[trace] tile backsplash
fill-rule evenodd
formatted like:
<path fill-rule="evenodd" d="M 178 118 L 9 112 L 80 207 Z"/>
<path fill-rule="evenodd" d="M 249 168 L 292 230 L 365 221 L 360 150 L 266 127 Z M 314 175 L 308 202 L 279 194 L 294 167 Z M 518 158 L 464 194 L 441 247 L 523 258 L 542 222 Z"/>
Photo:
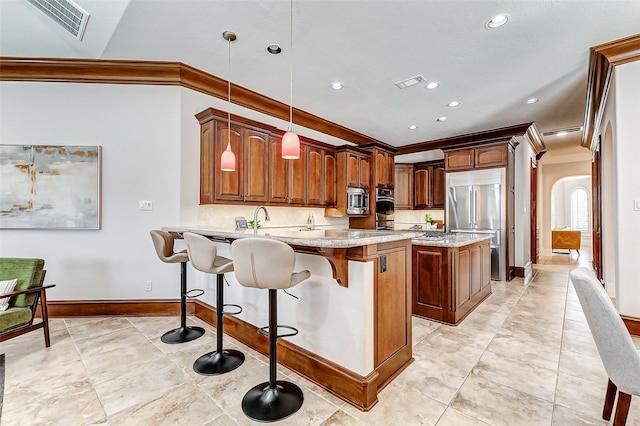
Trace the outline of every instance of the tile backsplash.
<path fill-rule="evenodd" d="M 262 228 L 279 227 L 305 226 L 308 215 L 312 213 L 314 217 L 316 227 L 348 228 L 348 218 L 342 218 L 324 217 L 324 208 L 269 206 L 265 206 L 269 213 L 270 219 L 269 223 L 264 221 L 264 212 L 260 211 L 258 217 L 261 223 Z M 198 226 L 223 227 L 235 227 L 235 217 L 242 216 L 248 220 L 253 220 L 255 210 L 257 206 L 231 205 L 219 204 L 199 205 L 198 216 Z"/>

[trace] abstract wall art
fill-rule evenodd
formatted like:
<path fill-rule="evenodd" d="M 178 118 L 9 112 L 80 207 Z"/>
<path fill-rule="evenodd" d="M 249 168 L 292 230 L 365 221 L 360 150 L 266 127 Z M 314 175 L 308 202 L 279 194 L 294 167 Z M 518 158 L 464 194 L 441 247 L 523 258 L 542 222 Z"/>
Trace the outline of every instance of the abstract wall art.
<path fill-rule="evenodd" d="M 101 173 L 101 146 L 0 145 L 0 229 L 100 229 Z"/>

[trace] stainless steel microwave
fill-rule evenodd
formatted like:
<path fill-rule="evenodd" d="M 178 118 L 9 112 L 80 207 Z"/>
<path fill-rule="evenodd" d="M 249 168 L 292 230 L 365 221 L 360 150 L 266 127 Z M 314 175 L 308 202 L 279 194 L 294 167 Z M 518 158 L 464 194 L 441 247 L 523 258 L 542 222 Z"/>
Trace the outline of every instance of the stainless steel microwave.
<path fill-rule="evenodd" d="M 365 215 L 369 213 L 369 195 L 368 190 L 360 188 L 347 187 L 347 214 L 361 215 Z"/>

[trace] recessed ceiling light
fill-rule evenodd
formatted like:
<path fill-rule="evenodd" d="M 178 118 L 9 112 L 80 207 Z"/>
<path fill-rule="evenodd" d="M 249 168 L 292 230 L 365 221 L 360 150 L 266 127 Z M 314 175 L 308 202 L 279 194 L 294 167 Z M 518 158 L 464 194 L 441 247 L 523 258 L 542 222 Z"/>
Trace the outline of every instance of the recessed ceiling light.
<path fill-rule="evenodd" d="M 438 87 L 439 87 L 440 84 L 436 82 L 431 82 L 425 87 L 428 89 L 434 89 Z"/>
<path fill-rule="evenodd" d="M 540 100 L 537 98 L 530 98 L 525 101 L 525 104 L 533 104 L 538 102 Z"/>
<path fill-rule="evenodd" d="M 267 46 L 266 50 L 270 53 L 275 55 L 281 53 L 282 51 L 282 49 L 276 44 L 271 44 Z"/>
<path fill-rule="evenodd" d="M 485 24 L 485 28 L 492 29 L 500 27 L 506 24 L 510 18 L 510 14 L 499 14 L 495 16 Z"/>
<path fill-rule="evenodd" d="M 407 128 L 410 130 L 414 130 L 418 128 L 418 126 L 416 125 L 411 125 Z"/>
<path fill-rule="evenodd" d="M 341 83 L 339 82 L 335 82 L 331 84 L 331 88 L 335 90 L 339 90 L 343 88 L 345 86 Z"/>
<path fill-rule="evenodd" d="M 445 116 L 440 116 L 442 117 L 438 117 L 436 121 L 439 122 L 443 122 L 447 120 L 447 117 Z"/>
<path fill-rule="evenodd" d="M 448 104 L 448 107 L 456 107 L 460 105 L 460 102 L 456 101 L 453 101 Z"/>
<path fill-rule="evenodd" d="M 423 81 L 425 80 L 423 76 L 419 75 L 407 79 L 405 80 L 394 83 L 398 88 L 402 89 L 418 84 Z"/>
<path fill-rule="evenodd" d="M 566 135 L 569 133 L 566 131 L 561 131 L 556 134 L 556 135 L 561 137 Z"/>

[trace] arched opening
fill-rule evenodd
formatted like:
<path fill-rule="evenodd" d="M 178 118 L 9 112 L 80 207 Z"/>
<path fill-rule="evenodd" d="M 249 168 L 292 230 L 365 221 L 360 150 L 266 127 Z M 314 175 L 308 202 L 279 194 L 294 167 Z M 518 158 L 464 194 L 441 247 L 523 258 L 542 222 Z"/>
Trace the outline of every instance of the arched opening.
<path fill-rule="evenodd" d="M 577 176 L 570 176 L 559 179 L 552 187 L 551 202 L 551 225 L 552 229 L 556 229 L 579 230 L 583 234 L 583 245 L 590 245 L 591 219 L 592 215 L 591 196 L 591 175 L 579 175 Z"/>

